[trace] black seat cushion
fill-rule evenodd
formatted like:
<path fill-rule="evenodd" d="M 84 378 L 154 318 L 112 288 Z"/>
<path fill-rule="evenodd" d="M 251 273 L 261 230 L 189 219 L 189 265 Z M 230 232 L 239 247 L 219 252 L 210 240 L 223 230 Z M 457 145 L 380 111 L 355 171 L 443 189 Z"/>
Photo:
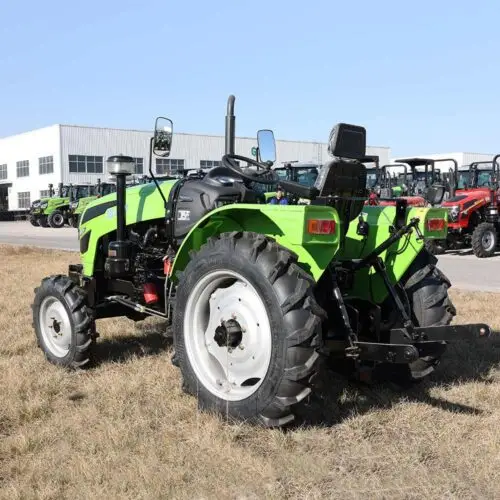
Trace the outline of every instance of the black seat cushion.
<path fill-rule="evenodd" d="M 368 197 L 368 191 L 366 188 L 367 173 L 365 165 L 357 161 L 348 161 L 336 159 L 325 164 L 322 168 L 316 181 L 315 186 L 319 191 L 319 198 L 333 198 L 328 204 L 335 208 L 344 224 L 344 235 L 350 222 L 358 217 L 363 209 L 364 202 Z"/>

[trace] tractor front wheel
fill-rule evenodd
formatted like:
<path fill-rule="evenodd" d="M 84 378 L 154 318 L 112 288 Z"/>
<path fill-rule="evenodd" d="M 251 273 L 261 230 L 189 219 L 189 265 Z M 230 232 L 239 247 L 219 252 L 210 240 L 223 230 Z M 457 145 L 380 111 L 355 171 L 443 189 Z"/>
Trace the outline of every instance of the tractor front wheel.
<path fill-rule="evenodd" d="M 296 256 L 267 237 L 255 233 L 237 232 L 228 233 L 209 239 L 199 251 L 191 255 L 191 260 L 179 277 L 173 321 L 175 354 L 172 362 L 181 369 L 184 391 L 197 396 L 199 409 L 218 412 L 230 418 L 268 426 L 282 426 L 294 420 L 294 410 L 311 392 L 311 382 L 316 370 L 319 356 L 316 350 L 319 340 L 322 311 L 313 297 L 314 282 L 311 276 L 298 266 Z"/>
<path fill-rule="evenodd" d="M 28 219 L 32 226 L 38 227 L 39 226 L 39 222 L 36 216 L 32 214 L 30 214 Z"/>
<path fill-rule="evenodd" d="M 70 216 L 68 220 L 69 225 L 74 228 L 78 228 L 78 215 L 76 214 L 74 214 Z"/>
<path fill-rule="evenodd" d="M 58 210 L 56 210 L 50 214 L 48 218 L 48 222 L 51 228 L 60 228 L 64 227 L 65 221 L 64 216 L 62 212 Z"/>
<path fill-rule="evenodd" d="M 92 332 L 92 318 L 86 306 L 85 292 L 72 281 L 68 276 L 58 275 L 42 279 L 41 287 L 35 288 L 35 299 L 32 306 L 33 316 L 33 322 L 38 344 L 48 361 L 56 365 L 74 369 L 81 367 L 89 361 L 90 350 L 94 342 L 95 338 Z"/>
<path fill-rule="evenodd" d="M 49 227 L 48 220 L 46 215 L 40 215 L 39 219 L 39 223 L 40 227 L 45 227 L 43 228 Z"/>
<path fill-rule="evenodd" d="M 473 253 L 479 258 L 487 258 L 493 256 L 498 242 L 498 237 L 496 228 L 494 224 L 487 222 L 481 222 L 474 230 L 472 236 L 472 245 Z"/>

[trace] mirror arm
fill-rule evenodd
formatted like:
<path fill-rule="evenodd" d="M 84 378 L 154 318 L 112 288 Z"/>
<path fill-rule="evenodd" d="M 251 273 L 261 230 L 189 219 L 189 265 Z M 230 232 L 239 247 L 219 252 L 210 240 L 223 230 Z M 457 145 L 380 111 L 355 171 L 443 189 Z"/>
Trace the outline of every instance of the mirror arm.
<path fill-rule="evenodd" d="M 167 210 L 168 206 L 167 200 L 166 199 L 162 191 L 156 178 L 153 173 L 152 168 L 153 151 L 154 143 L 154 135 L 150 140 L 150 145 L 149 166 L 149 172 L 163 200 L 164 204 L 165 211 Z"/>

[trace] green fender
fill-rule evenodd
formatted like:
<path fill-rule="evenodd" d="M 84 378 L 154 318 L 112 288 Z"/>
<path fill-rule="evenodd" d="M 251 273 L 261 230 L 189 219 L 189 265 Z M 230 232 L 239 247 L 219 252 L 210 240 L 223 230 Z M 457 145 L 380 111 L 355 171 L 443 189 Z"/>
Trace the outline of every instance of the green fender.
<path fill-rule="evenodd" d="M 330 207 L 305 205 L 297 206 L 291 205 L 287 206 L 269 205 L 240 204 L 221 207 L 211 212 L 198 222 L 187 235 L 177 253 L 171 272 L 172 280 L 176 280 L 176 273 L 183 270 L 189 261 L 191 251 L 197 251 L 211 236 L 234 231 L 246 231 L 259 233 L 274 238 L 278 243 L 297 255 L 299 264 L 317 281 L 320 277 L 339 249 L 339 234 L 340 224 L 339 217 L 336 211 Z M 319 219 L 334 220 L 336 229 L 334 234 L 324 235 L 309 234 L 307 228 L 310 219 Z"/>
<path fill-rule="evenodd" d="M 395 218 L 396 212 L 396 206 L 364 206 L 361 215 L 369 225 L 369 233 L 366 239 L 356 233 L 357 221 L 351 223 L 348 230 L 345 247 L 338 253 L 339 260 L 359 259 L 364 257 L 370 252 L 389 238 L 391 234 L 390 228 Z M 424 241 L 419 239 L 414 229 L 410 234 L 402 238 L 380 255 L 385 263 L 388 276 L 393 284 L 399 282 L 417 256 L 424 249 Z M 406 224 L 414 217 L 419 217 L 419 228 L 425 239 L 445 239 L 447 232 L 447 218 L 445 208 L 409 207 L 406 213 Z M 349 298 L 359 298 L 381 304 L 389 295 L 381 277 L 372 268 L 358 271 L 355 276 L 353 287 L 348 293 Z M 428 222 L 432 219 L 441 221 L 442 227 L 437 229 Z"/>

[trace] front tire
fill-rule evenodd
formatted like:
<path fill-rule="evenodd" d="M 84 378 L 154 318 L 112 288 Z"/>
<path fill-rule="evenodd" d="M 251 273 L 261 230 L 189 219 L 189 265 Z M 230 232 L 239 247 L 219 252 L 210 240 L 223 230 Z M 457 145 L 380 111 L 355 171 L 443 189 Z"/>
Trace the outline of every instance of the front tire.
<path fill-rule="evenodd" d="M 51 228 L 60 228 L 64 227 L 65 221 L 65 220 L 64 216 L 62 212 L 58 210 L 56 210 L 50 214 L 48 218 L 48 222 Z"/>
<path fill-rule="evenodd" d="M 31 214 L 30 216 L 29 214 L 29 221 L 32 226 L 37 227 L 39 226 L 39 222 L 36 216 Z"/>
<path fill-rule="evenodd" d="M 487 222 L 481 222 L 474 230 L 472 236 L 472 247 L 474 255 L 479 258 L 487 258 L 493 256 L 498 243 L 498 236 L 496 228 L 494 224 Z"/>
<path fill-rule="evenodd" d="M 179 277 L 173 321 L 175 354 L 172 362 L 181 369 L 184 391 L 197 396 L 199 409 L 218 412 L 233 419 L 269 426 L 282 426 L 294 420 L 294 409 L 311 393 L 310 385 L 320 355 L 315 351 L 319 341 L 322 313 L 313 296 L 313 278 L 296 264 L 297 257 L 265 236 L 253 232 L 222 233 L 219 238 L 210 238 L 198 252 L 193 254 L 183 273 Z"/>
<path fill-rule="evenodd" d="M 63 275 L 57 275 L 42 279 L 41 286 L 35 289 L 35 298 L 32 306 L 33 316 L 33 324 L 38 344 L 48 361 L 56 365 L 72 369 L 76 369 L 88 363 L 95 338 L 91 331 L 92 319 L 86 304 L 86 293 L 67 276 Z"/>
<path fill-rule="evenodd" d="M 39 218 L 39 223 L 40 227 L 45 227 L 43 228 L 49 227 L 48 220 L 46 215 L 40 215 Z"/>
<path fill-rule="evenodd" d="M 69 225 L 74 228 L 78 228 L 79 223 L 78 222 L 79 218 L 77 214 L 74 214 L 69 217 L 68 222 Z"/>

